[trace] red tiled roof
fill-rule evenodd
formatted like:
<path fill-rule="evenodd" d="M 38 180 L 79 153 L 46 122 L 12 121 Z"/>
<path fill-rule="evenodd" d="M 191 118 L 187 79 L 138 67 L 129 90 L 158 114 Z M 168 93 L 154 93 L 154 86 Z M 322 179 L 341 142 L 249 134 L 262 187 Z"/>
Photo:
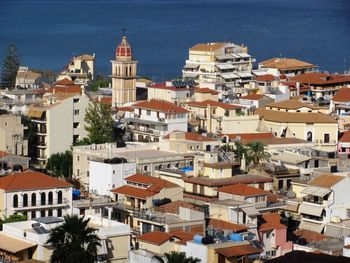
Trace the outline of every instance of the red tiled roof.
<path fill-rule="evenodd" d="M 240 232 L 245 231 L 249 228 L 247 226 L 233 223 L 222 220 L 211 218 L 210 217 L 208 224 L 208 226 L 211 226 L 212 228 L 224 230 L 230 230 L 234 232 Z"/>
<path fill-rule="evenodd" d="M 134 108 L 133 107 L 129 107 L 125 106 L 126 107 L 117 107 L 116 110 L 125 111 L 133 112 L 134 110 Z"/>
<path fill-rule="evenodd" d="M 81 93 L 82 91 L 81 87 L 78 85 L 71 85 L 69 86 L 55 86 L 49 89 L 48 91 L 51 93 Z"/>
<path fill-rule="evenodd" d="M 179 208 L 181 207 L 188 208 L 194 210 L 198 210 L 198 208 L 192 204 L 184 201 L 178 200 L 176 201 L 174 201 L 167 204 L 161 205 L 163 206 L 158 207 L 158 211 L 165 213 L 179 214 Z"/>
<path fill-rule="evenodd" d="M 5 156 L 11 155 L 9 153 L 2 151 L 0 151 L 0 158 L 7 157 Z"/>
<path fill-rule="evenodd" d="M 297 59 L 291 58 L 274 58 L 267 60 L 263 61 L 259 64 L 262 64 L 260 65 L 266 68 L 276 68 L 279 70 L 287 70 L 305 68 L 314 68 L 318 66 L 316 66 L 307 62 L 302 61 Z"/>
<path fill-rule="evenodd" d="M 311 73 L 306 73 L 292 77 L 290 80 L 293 81 L 303 83 L 309 85 L 317 85 L 338 84 L 343 84 L 350 83 L 350 76 L 344 75 L 330 74 L 315 72 L 309 72 Z"/>
<path fill-rule="evenodd" d="M 350 142 L 350 131 L 345 131 L 342 136 L 339 140 L 339 142 L 348 142 L 346 143 Z"/>
<path fill-rule="evenodd" d="M 153 100 L 139 102 L 132 107 L 139 108 L 140 108 L 152 110 L 163 112 L 169 114 L 186 113 L 190 112 L 185 109 L 178 106 L 172 103 L 167 101 L 161 100 L 151 99 Z"/>
<path fill-rule="evenodd" d="M 219 192 L 242 196 L 248 196 L 267 195 L 268 193 L 268 192 L 264 190 L 242 184 L 234 184 L 236 185 L 231 185 L 222 187 L 216 190 Z"/>
<path fill-rule="evenodd" d="M 349 102 L 350 100 L 350 88 L 342 88 L 333 96 L 332 100 L 335 102 Z"/>
<path fill-rule="evenodd" d="M 293 232 L 294 235 L 300 238 L 302 238 L 306 239 L 307 242 L 314 242 L 318 241 L 325 240 L 328 238 L 322 234 L 319 233 L 314 231 L 304 229 L 300 229 Z"/>
<path fill-rule="evenodd" d="M 274 138 L 274 135 L 270 132 L 266 133 L 240 133 L 228 134 L 224 134 L 223 136 L 225 135 L 229 137 L 229 139 L 234 140 L 238 138 L 236 137 L 240 137 L 241 141 L 242 139 L 255 140 L 256 140 L 268 138 Z"/>
<path fill-rule="evenodd" d="M 216 139 L 211 138 L 201 135 L 197 133 L 189 132 L 185 132 L 185 138 L 186 140 L 195 141 L 216 141 Z M 170 137 L 170 134 L 167 135 L 162 138 L 167 139 L 171 138 Z M 174 131 L 172 132 L 176 132 L 178 131 Z"/>
<path fill-rule="evenodd" d="M 56 82 L 55 85 L 58 86 L 62 86 L 75 85 L 75 83 L 67 78 L 65 78 L 61 80 Z"/>
<path fill-rule="evenodd" d="M 126 185 L 119 187 L 112 190 L 110 191 L 117 194 L 123 194 L 127 196 L 139 198 L 137 199 L 146 199 L 151 196 L 153 196 L 157 194 L 157 192 L 150 191 L 144 188 L 129 185 Z"/>
<path fill-rule="evenodd" d="M 150 232 L 142 235 L 139 237 L 138 238 L 139 241 L 145 242 L 153 244 L 158 245 L 158 246 L 164 243 L 169 240 L 172 236 L 171 234 L 159 231 L 153 231 L 155 232 Z"/>
<path fill-rule="evenodd" d="M 178 185 L 163 179 L 151 176 L 144 175 L 140 174 L 135 174 L 125 178 L 125 181 L 133 182 L 138 183 L 149 185 L 158 185 L 164 187 L 162 188 L 166 187 L 168 188 L 177 187 Z"/>
<path fill-rule="evenodd" d="M 169 234 L 173 235 L 171 236 L 179 239 L 181 240 L 175 243 L 180 244 L 185 245 L 187 241 L 193 240 L 195 233 L 186 232 L 177 230 L 173 230 L 175 231 L 170 231 Z"/>
<path fill-rule="evenodd" d="M 264 75 L 255 77 L 255 81 L 263 82 L 267 82 L 274 81 L 275 79 L 275 77 L 274 76 L 270 74 L 268 74 Z"/>
<path fill-rule="evenodd" d="M 100 97 L 95 100 L 98 102 L 104 104 L 112 104 L 112 97 L 110 96 L 106 97 Z"/>
<path fill-rule="evenodd" d="M 256 248 L 253 246 L 249 244 L 244 244 L 246 245 L 236 245 L 228 247 L 221 248 L 215 249 L 216 252 L 222 255 L 226 258 L 238 257 L 246 255 L 258 254 L 262 252 L 264 250 Z"/>
<path fill-rule="evenodd" d="M 197 93 L 209 93 L 213 95 L 215 95 L 221 93 L 217 91 L 209 88 L 199 88 L 194 91 Z"/>
<path fill-rule="evenodd" d="M 277 213 L 273 213 L 269 212 L 271 213 L 264 213 L 262 214 L 262 218 L 264 221 L 258 228 L 258 230 L 262 232 L 271 230 L 276 229 L 284 229 L 288 228 L 284 225 L 280 223 L 281 219 L 281 216 Z"/>
<path fill-rule="evenodd" d="M 219 107 L 228 110 L 243 108 L 245 107 L 243 107 L 238 105 L 234 105 L 221 102 L 210 100 L 206 100 L 199 102 L 200 101 L 195 101 L 187 103 L 188 106 L 199 107 L 206 107 L 209 105 L 212 107 Z"/>
<path fill-rule="evenodd" d="M 250 95 L 243 96 L 239 99 L 255 100 L 259 100 L 265 96 L 261 94 L 248 94 Z"/>
<path fill-rule="evenodd" d="M 42 173 L 29 170 L 19 173 L 14 173 L 0 178 L 0 189 L 4 189 L 6 191 L 29 190 L 56 188 L 69 187 L 73 187 L 70 183 L 47 175 Z"/>

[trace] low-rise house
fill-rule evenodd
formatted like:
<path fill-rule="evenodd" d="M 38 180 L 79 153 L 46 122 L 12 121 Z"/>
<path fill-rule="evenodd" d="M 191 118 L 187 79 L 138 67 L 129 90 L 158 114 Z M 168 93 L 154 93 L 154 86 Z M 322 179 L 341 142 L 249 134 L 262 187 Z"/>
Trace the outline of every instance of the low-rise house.
<path fill-rule="evenodd" d="M 160 98 L 163 100 L 179 105 L 184 102 L 188 101 L 193 95 L 195 88 L 195 81 L 183 81 L 177 80 L 175 81 L 167 81 L 162 83 L 158 83 L 152 84 L 147 87 L 147 99 L 150 100 L 154 99 L 158 100 Z"/>
<path fill-rule="evenodd" d="M 345 205 L 347 198 L 347 192 L 350 186 L 350 177 L 331 174 L 322 174 L 308 182 L 306 187 L 300 192 L 303 196 L 303 200 L 299 208 L 299 213 L 302 217 L 302 219 L 299 227 L 302 229 L 309 229 L 321 233 L 323 230 L 325 224 L 334 221 L 340 221 L 345 219 L 349 219 L 349 210 Z"/>
<path fill-rule="evenodd" d="M 258 229 L 259 239 L 263 245 L 264 252 L 263 250 L 262 254 L 264 257 L 269 259 L 281 256 L 291 251 L 292 251 L 293 245 L 291 241 L 287 241 L 287 227 L 281 223 L 281 216 L 277 213 L 265 213 L 258 217 Z"/>
<path fill-rule="evenodd" d="M 289 76 L 293 76 L 305 73 L 306 72 L 314 71 L 317 67 L 316 65 L 296 59 L 292 58 L 271 58 L 271 59 L 263 61 L 259 63 L 259 69 L 265 69 L 267 73 L 276 76 L 284 75 Z"/>
<path fill-rule="evenodd" d="M 30 158 L 22 156 L 10 154 L 6 152 L 0 151 L 0 175 L 2 175 L 8 171 L 10 171 L 17 170 L 15 171 L 22 170 L 20 171 L 26 170 L 29 168 L 29 164 Z"/>
<path fill-rule="evenodd" d="M 239 103 L 243 105 L 246 105 L 250 107 L 252 111 L 256 108 L 264 108 L 266 104 L 268 104 L 272 102 L 274 102 L 274 100 L 270 98 L 265 95 L 261 94 L 248 94 L 250 95 L 243 96 L 239 98 Z"/>
<path fill-rule="evenodd" d="M 3 231 L 0 232 L 0 248 L 3 252 L 5 254 L 12 257 L 16 262 L 20 260 L 41 260 L 45 262 L 49 262 L 53 249 L 50 245 L 46 244 L 49 237 L 50 230 L 62 224 L 64 219 L 49 216 L 49 217 L 38 218 L 26 221 L 11 223 L 7 223 L 3 225 Z M 129 226 L 118 222 L 99 217 L 89 216 L 84 217 L 90 219 L 88 226 L 96 229 L 96 233 L 100 240 L 101 246 L 98 247 L 97 254 L 100 262 L 111 261 L 113 262 L 128 263 L 128 253 L 130 250 L 130 230 Z"/>
<path fill-rule="evenodd" d="M 338 156 L 341 159 L 350 159 L 350 131 L 345 131 L 341 137 L 340 138 L 338 142 L 337 148 Z"/>
<path fill-rule="evenodd" d="M 345 115 L 345 116 L 349 115 L 350 111 L 350 107 L 349 103 L 350 99 L 350 88 L 346 87 L 339 89 L 336 94 L 332 97 L 330 104 L 330 109 L 338 115 Z"/>
<path fill-rule="evenodd" d="M 39 86 L 39 80 L 41 76 L 41 74 L 30 70 L 29 69 L 28 67 L 20 66 L 17 72 L 15 84 L 16 89 L 17 88 L 21 88 L 25 89 L 30 88 L 38 88 Z"/>
<path fill-rule="evenodd" d="M 62 180 L 41 173 L 28 170 L 20 173 L 14 173 L 6 176 L 0 177 L 0 217 L 8 217 L 13 214 L 18 213 L 28 216 L 30 219 L 49 216 L 61 217 L 72 212 L 72 185 Z"/>
<path fill-rule="evenodd" d="M 151 99 L 153 100 L 139 102 L 132 106 L 134 109 L 129 118 L 125 118 L 125 120 L 129 125 L 132 136 L 131 139 L 135 141 L 158 142 L 160 137 L 164 136 L 173 131 L 177 130 L 186 132 L 188 127 L 188 110 L 180 107 L 168 101 L 156 99 Z"/>
<path fill-rule="evenodd" d="M 203 101 L 207 100 L 218 101 L 220 92 L 214 89 L 208 88 L 197 88 L 194 92 L 193 100 L 196 101 Z"/>

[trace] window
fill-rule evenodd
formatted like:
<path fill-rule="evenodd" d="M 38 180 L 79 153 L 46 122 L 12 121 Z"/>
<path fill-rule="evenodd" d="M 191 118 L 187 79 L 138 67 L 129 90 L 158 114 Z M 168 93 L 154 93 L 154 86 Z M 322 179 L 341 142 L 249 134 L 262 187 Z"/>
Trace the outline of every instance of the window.
<path fill-rule="evenodd" d="M 324 135 L 324 143 L 329 143 L 330 141 L 330 134 L 326 133 Z"/>
<path fill-rule="evenodd" d="M 36 211 L 32 211 L 31 214 L 31 219 L 37 218 L 36 217 Z"/>
<path fill-rule="evenodd" d="M 312 133 L 310 130 L 307 134 L 307 141 L 310 141 L 311 142 L 313 138 L 312 139 L 313 135 L 312 137 Z"/>
<path fill-rule="evenodd" d="M 53 212 L 52 209 L 49 209 L 48 212 L 48 216 L 53 216 Z"/>
<path fill-rule="evenodd" d="M 151 115 L 151 111 L 149 110 L 147 110 L 146 114 L 149 115 Z"/>
<path fill-rule="evenodd" d="M 46 201 L 46 197 L 45 192 L 42 192 L 40 196 L 41 196 L 41 205 L 45 205 Z"/>
<path fill-rule="evenodd" d="M 78 98 L 74 98 L 73 101 L 74 103 L 78 103 L 80 99 Z"/>
<path fill-rule="evenodd" d="M 31 198 L 31 206 L 36 206 L 36 194 L 34 193 L 32 193 Z"/>
<path fill-rule="evenodd" d="M 58 195 L 57 202 L 58 204 L 62 204 L 62 191 L 58 191 Z"/>
<path fill-rule="evenodd" d="M 79 126 L 79 122 L 74 122 L 73 125 L 74 128 L 78 128 Z"/>
<path fill-rule="evenodd" d="M 87 171 L 87 177 L 89 177 L 89 171 Z"/>
<path fill-rule="evenodd" d="M 314 167 L 317 168 L 319 167 L 319 160 L 317 159 L 315 160 L 314 161 Z"/>
<path fill-rule="evenodd" d="M 45 217 L 45 213 L 46 215 L 45 210 L 41 210 L 40 216 L 43 217 Z"/>
<path fill-rule="evenodd" d="M 62 209 L 58 208 L 60 209 L 57 209 L 57 217 L 62 217 Z"/>
<path fill-rule="evenodd" d="M 148 171 L 148 166 L 144 166 L 143 169 L 144 171 Z"/>
<path fill-rule="evenodd" d="M 23 196 L 23 207 L 27 207 L 28 205 L 28 196 L 29 195 L 25 194 Z"/>
<path fill-rule="evenodd" d="M 80 170 L 78 168 L 77 170 L 77 176 L 81 175 L 80 174 Z"/>
<path fill-rule="evenodd" d="M 48 203 L 49 205 L 53 204 L 53 193 L 51 192 L 49 192 L 48 197 Z"/>
<path fill-rule="evenodd" d="M 77 162 L 81 161 L 80 160 L 80 156 L 77 156 Z"/>
<path fill-rule="evenodd" d="M 13 197 L 13 207 L 16 208 L 18 207 L 18 196 L 16 193 Z"/>
<path fill-rule="evenodd" d="M 79 115 L 79 110 L 74 110 L 74 115 Z"/>

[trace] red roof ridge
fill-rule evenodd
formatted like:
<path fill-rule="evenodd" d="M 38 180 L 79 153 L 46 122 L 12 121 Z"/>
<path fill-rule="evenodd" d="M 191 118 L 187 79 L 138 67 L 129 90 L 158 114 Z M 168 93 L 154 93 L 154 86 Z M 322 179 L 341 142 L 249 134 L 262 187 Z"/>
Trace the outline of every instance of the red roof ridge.
<path fill-rule="evenodd" d="M 263 195 L 267 195 L 269 192 L 266 191 L 258 188 L 253 187 L 243 184 L 239 183 L 239 184 L 230 185 L 221 187 L 222 188 L 217 189 L 218 192 L 222 192 L 236 195 L 243 196 L 252 196 Z"/>

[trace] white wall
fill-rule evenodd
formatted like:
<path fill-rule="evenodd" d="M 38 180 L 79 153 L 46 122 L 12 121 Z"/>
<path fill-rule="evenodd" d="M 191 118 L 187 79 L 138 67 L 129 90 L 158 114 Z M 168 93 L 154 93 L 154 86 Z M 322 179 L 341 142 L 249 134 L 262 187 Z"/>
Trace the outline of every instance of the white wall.
<path fill-rule="evenodd" d="M 201 263 L 207 263 L 208 261 L 208 248 L 206 245 L 198 244 L 197 244 L 191 241 L 187 242 L 187 245 L 181 245 L 180 248 L 180 252 L 185 252 L 187 257 L 191 257 L 191 256 L 195 258 L 199 258 Z"/>
<path fill-rule="evenodd" d="M 136 163 L 109 164 L 101 162 L 91 161 L 89 163 L 89 169 L 90 173 L 89 180 L 89 190 L 96 191 L 96 194 L 101 195 L 110 195 L 110 190 L 121 186 L 125 184 L 123 179 L 136 173 Z"/>

